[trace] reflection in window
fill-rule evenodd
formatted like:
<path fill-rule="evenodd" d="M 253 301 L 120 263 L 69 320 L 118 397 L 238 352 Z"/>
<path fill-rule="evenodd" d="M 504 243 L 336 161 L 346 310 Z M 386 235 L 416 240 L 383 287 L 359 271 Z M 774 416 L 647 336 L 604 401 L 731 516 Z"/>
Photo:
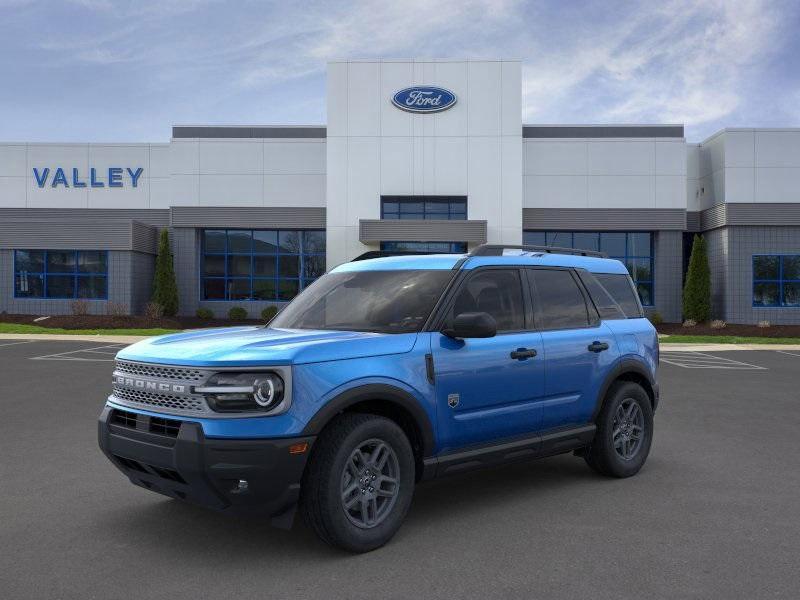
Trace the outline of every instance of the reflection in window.
<path fill-rule="evenodd" d="M 204 300 L 267 301 L 288 301 L 325 272 L 326 239 L 324 230 L 231 230 L 203 230 L 202 237 L 201 295 Z"/>
<path fill-rule="evenodd" d="M 466 242 L 427 242 L 405 241 L 393 241 L 389 242 L 381 242 L 380 250 L 386 252 L 416 252 L 439 253 L 450 254 L 448 253 L 462 254 L 467 252 L 467 246 Z"/>
<path fill-rule="evenodd" d="M 753 292 L 752 303 L 754 307 L 800 307 L 800 255 L 753 255 Z"/>
<path fill-rule="evenodd" d="M 381 196 L 381 219 L 455 220 L 467 220 L 467 199 L 463 196 Z"/>
<path fill-rule="evenodd" d="M 14 250 L 14 296 L 18 298 L 79 299 L 107 299 L 108 255 L 107 251 L 91 250 Z"/>
<path fill-rule="evenodd" d="M 523 242 L 527 245 L 542 245 L 603 252 L 611 258 L 619 260 L 625 264 L 635 284 L 643 306 L 652 306 L 654 302 L 653 292 L 654 280 L 654 264 L 653 237 L 651 232 L 610 232 L 527 231 L 523 232 Z"/>

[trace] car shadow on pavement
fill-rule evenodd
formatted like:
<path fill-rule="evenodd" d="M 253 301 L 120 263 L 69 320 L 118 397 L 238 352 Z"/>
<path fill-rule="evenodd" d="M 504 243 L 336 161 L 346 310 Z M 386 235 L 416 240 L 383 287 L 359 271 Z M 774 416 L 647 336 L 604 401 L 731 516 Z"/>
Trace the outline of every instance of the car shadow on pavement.
<path fill-rule="evenodd" d="M 267 519 L 226 515 L 179 501 L 159 497 L 141 490 L 141 501 L 110 510 L 99 517 L 101 530 L 132 545 L 152 549 L 156 544 L 162 554 L 176 553 L 185 558 L 214 554 L 217 564 L 241 565 L 244 556 L 260 560 L 267 556 L 274 555 L 322 561 L 353 556 L 324 545 L 317 539 L 298 514 L 291 532 L 272 527 Z M 451 476 L 418 485 L 409 515 L 397 538 L 419 535 L 420 531 L 430 532 L 430 528 L 495 518 L 503 520 L 505 504 L 536 502 L 540 496 L 564 492 L 565 488 L 574 487 L 574 494 L 586 483 L 605 479 L 591 472 L 581 459 L 564 456 L 539 461 L 523 462 Z"/>

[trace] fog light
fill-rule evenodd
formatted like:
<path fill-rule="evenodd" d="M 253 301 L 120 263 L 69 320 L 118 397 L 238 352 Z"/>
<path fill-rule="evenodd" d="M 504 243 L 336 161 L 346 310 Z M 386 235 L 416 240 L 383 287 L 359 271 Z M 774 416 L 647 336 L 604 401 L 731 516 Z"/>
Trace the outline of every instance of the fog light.
<path fill-rule="evenodd" d="M 245 493 L 249 491 L 249 484 L 247 480 L 239 480 L 237 486 L 231 490 L 231 494 L 241 494 Z"/>

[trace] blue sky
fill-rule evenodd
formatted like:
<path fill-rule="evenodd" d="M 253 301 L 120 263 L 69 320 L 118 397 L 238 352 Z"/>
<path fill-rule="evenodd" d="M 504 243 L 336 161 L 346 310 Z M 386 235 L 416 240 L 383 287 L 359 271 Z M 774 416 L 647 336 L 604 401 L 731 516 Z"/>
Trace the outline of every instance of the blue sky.
<path fill-rule="evenodd" d="M 800 126 L 800 3 L 796 0 L 673 0 L 633 2 L 470 0 L 343 2 L 168 0 L 80 0 L 57 2 L 0 0 L 0 141 L 167 141 L 172 124 L 320 124 L 325 122 L 325 62 L 332 58 L 413 57 L 502 57 L 523 59 L 523 123 L 685 123 L 688 140 L 698 142 L 722 127 Z"/>

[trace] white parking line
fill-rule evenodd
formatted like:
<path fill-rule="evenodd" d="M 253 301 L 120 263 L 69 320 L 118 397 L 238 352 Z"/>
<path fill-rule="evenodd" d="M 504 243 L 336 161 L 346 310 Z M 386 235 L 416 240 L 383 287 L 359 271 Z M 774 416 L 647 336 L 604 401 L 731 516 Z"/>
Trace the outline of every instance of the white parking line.
<path fill-rule="evenodd" d="M 663 354 L 660 358 L 661 362 L 688 369 L 716 369 L 739 370 L 768 370 L 767 368 L 740 361 L 724 358 L 701 352 L 670 352 L 666 359 Z"/>
<path fill-rule="evenodd" d="M 81 349 L 36 357 L 32 357 L 31 360 L 50 360 L 73 361 L 100 362 L 113 362 L 113 358 L 117 351 L 124 347 L 126 344 L 114 344 Z M 112 358 L 100 358 L 75 356 L 84 353 L 89 355 L 96 354 L 112 357 Z M 111 353 L 106 350 L 113 350 Z"/>
<path fill-rule="evenodd" d="M 5 343 L 0 344 L 0 347 L 15 346 L 13 345 L 26 344 L 32 343 L 36 340 L 28 340 L 24 341 L 20 341 Z"/>
<path fill-rule="evenodd" d="M 786 351 L 776 350 L 776 352 L 787 355 L 793 356 L 800 357 L 800 353 L 795 353 Z"/>

